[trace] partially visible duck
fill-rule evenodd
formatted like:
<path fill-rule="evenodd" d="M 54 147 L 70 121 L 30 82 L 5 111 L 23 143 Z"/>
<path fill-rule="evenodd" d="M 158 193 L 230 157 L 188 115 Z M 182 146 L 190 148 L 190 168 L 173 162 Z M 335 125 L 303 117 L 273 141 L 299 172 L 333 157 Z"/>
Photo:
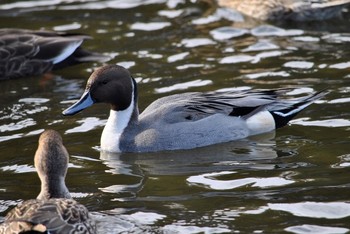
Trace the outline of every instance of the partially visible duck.
<path fill-rule="evenodd" d="M 0 29 L 0 80 L 28 76 L 39 75 L 54 69 L 63 67 L 83 62 L 98 61 L 107 61 L 108 57 L 100 54 L 87 51 L 82 49 L 80 46 L 84 40 L 91 38 L 85 35 L 71 34 L 63 32 L 43 31 L 34 31 L 30 30 L 5 28 L 6 29 Z"/>
<path fill-rule="evenodd" d="M 341 15 L 341 12 L 346 5 L 350 4 L 350 0 L 217 0 L 219 5 L 225 7 L 231 8 L 239 11 L 248 16 L 262 20 L 266 21 L 267 20 L 271 21 L 282 20 L 309 21 L 320 20 L 324 20 L 336 17 Z"/>
<path fill-rule="evenodd" d="M 137 84 L 127 69 L 117 65 L 106 65 L 94 71 L 87 82 L 86 89 L 79 101 L 67 109 L 63 111 L 63 115 L 72 115 L 96 103 L 109 103 L 111 108 L 109 117 L 101 137 L 101 150 L 112 152 L 141 152 L 184 149 L 188 149 L 245 138 L 249 136 L 271 131 L 284 125 L 302 110 L 316 100 L 324 96 L 327 92 L 318 92 L 306 97 L 291 99 L 281 99 L 281 95 L 290 90 L 283 89 L 271 90 L 257 90 L 201 93 L 196 92 L 177 94 L 161 98 L 155 101 L 139 115 L 138 104 Z"/>
<path fill-rule="evenodd" d="M 41 135 L 39 139 L 39 145 L 35 155 L 35 167 L 41 181 L 41 191 L 37 198 L 25 201 L 13 209 L 6 215 L 4 223 L 0 225 L 0 233 L 11 233 L 36 232 L 64 234 L 69 233 L 96 233 L 95 223 L 89 216 L 88 210 L 82 205 L 72 199 L 65 182 L 65 178 L 68 166 L 68 153 L 62 142 L 60 134 L 53 130 L 46 130 Z"/>

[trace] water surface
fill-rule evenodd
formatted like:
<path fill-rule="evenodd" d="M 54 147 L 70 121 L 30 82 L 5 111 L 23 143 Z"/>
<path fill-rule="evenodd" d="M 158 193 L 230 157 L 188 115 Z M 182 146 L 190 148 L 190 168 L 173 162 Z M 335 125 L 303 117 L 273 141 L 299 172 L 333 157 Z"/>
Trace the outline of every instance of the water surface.
<path fill-rule="evenodd" d="M 39 76 L 0 82 L 0 123 L 0 220 L 18 202 L 36 197 L 40 189 L 39 182 L 33 166 L 33 160 L 39 134 L 48 127 L 60 131 L 71 156 L 67 184 L 75 199 L 87 206 L 97 220 L 100 233 L 226 233 L 230 232 L 255 233 L 287 232 L 296 233 L 345 233 L 350 231 L 350 189 L 349 178 L 350 156 L 349 136 L 350 126 L 349 102 L 350 36 L 350 13 L 344 12 L 344 18 L 325 22 L 269 24 L 242 17 L 239 13 L 202 2 L 174 0 L 102 1 L 87 0 L 75 1 L 7 1 L 0 3 L 0 27 L 19 27 L 33 29 L 63 30 L 89 34 L 94 38 L 85 42 L 83 47 L 111 56 L 109 63 L 118 63 L 130 69 L 139 84 L 139 104 L 141 110 L 157 98 L 167 95 L 190 91 L 265 89 L 288 87 L 296 88 L 288 95 L 297 96 L 324 89 L 332 91 L 324 99 L 310 106 L 287 126 L 272 133 L 233 142 L 193 150 L 139 154 L 108 154 L 99 152 L 99 138 L 108 114 L 108 105 L 97 105 L 75 116 L 63 117 L 60 113 L 75 101 L 83 91 L 86 80 L 93 69 L 103 64 L 97 63 L 81 64 Z"/>

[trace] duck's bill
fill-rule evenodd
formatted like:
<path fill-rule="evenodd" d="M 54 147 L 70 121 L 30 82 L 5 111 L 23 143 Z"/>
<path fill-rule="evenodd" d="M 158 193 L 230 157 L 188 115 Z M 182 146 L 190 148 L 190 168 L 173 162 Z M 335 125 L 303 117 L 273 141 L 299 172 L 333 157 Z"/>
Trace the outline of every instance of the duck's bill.
<path fill-rule="evenodd" d="M 94 102 L 92 98 L 91 97 L 90 93 L 86 91 L 82 96 L 79 101 L 78 101 L 70 107 L 63 111 L 62 114 L 66 116 L 69 115 L 73 115 L 81 111 L 94 104 Z"/>

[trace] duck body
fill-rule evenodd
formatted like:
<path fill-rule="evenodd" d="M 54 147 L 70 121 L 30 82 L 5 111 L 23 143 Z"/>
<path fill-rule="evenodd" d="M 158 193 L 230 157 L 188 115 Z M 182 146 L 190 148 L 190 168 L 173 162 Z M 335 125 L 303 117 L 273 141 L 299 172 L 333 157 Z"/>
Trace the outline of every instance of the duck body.
<path fill-rule="evenodd" d="M 55 233 L 59 234 L 78 233 L 95 233 L 94 230 L 95 223 L 89 218 L 88 210 L 82 205 L 72 199 L 53 198 L 47 200 L 33 199 L 25 201 L 18 205 L 7 214 L 5 218 L 6 220 L 0 227 L 0 233 L 6 234 L 23 233 L 31 233 L 35 231 L 35 233 Z"/>
<path fill-rule="evenodd" d="M 110 114 L 101 136 L 101 150 L 112 152 L 144 152 L 168 150 L 190 149 L 240 139 L 274 130 L 287 124 L 296 114 L 316 100 L 324 96 L 327 92 L 319 92 L 306 97 L 291 99 L 280 99 L 281 95 L 291 90 L 288 89 L 266 90 L 254 90 L 223 92 L 210 92 L 202 93 L 196 92 L 172 95 L 158 99 L 151 104 L 139 115 L 137 104 L 137 84 L 130 74 L 125 68 L 115 65 L 108 65 L 96 70 L 89 79 L 84 93 L 79 101 L 64 111 L 63 115 L 72 115 L 96 103 L 105 102 L 111 105 Z"/>
<path fill-rule="evenodd" d="M 62 32 L 44 31 L 37 31 L 21 29 L 3 28 L 5 29 L 0 29 L 0 80 L 29 76 L 39 75 L 54 69 L 56 69 L 84 62 L 95 61 L 106 61 L 107 57 L 102 55 L 84 50 L 80 47 L 84 40 L 91 38 L 85 35 L 71 34 Z"/>
<path fill-rule="evenodd" d="M 188 149 L 243 138 L 248 136 L 248 131 L 238 126 L 244 122 L 240 120 L 233 121 L 227 116 L 218 114 L 195 120 L 190 116 L 186 116 L 180 111 L 176 113 L 176 105 L 172 106 L 166 106 L 166 110 L 156 111 L 151 114 L 149 112 L 145 112 L 140 115 L 138 121 L 134 121 L 129 124 L 120 135 L 117 133 L 113 123 L 119 113 L 110 113 L 110 116 L 101 136 L 101 146 L 102 150 L 113 152 L 141 152 L 165 150 Z M 208 124 L 212 125 L 214 120 L 218 128 L 207 128 Z M 166 113 L 172 109 L 175 111 L 171 113 L 173 118 L 168 118 Z M 169 99 L 173 101 L 178 96 L 170 96 Z M 158 101 L 165 101 L 169 98 L 167 98 Z"/>
<path fill-rule="evenodd" d="M 57 234 L 78 233 L 96 233 L 96 228 L 95 223 L 90 217 L 87 208 L 72 199 L 65 182 L 65 178 L 68 166 L 68 153 L 63 144 L 61 136 L 55 130 L 45 130 L 41 135 L 39 139 L 39 145 L 35 155 L 34 163 L 41 182 L 41 191 L 37 198 L 25 201 L 19 204 L 6 215 L 5 220 L 0 226 L 0 234 L 34 233 L 53 233 Z"/>
<path fill-rule="evenodd" d="M 262 20 L 267 20 L 271 21 L 282 20 L 307 21 L 325 20 L 340 16 L 342 10 L 346 5 L 350 4 L 350 0 L 243 0 L 218 0 L 218 3 L 220 6 L 232 8 L 239 11 L 248 16 Z"/>
<path fill-rule="evenodd" d="M 261 124 L 258 129 L 251 123 L 251 118 L 245 119 L 238 116 L 230 115 L 231 109 L 219 104 L 218 110 L 216 107 L 205 109 L 205 105 L 209 105 L 210 101 L 218 101 L 217 97 L 218 93 L 186 93 L 173 95 L 158 99 L 154 102 L 141 113 L 137 121 L 132 122 L 125 129 L 119 138 L 120 151 L 124 152 L 137 151 L 141 152 L 165 150 L 190 149 L 209 145 L 224 142 L 245 138 L 251 135 L 272 131 L 275 127 L 272 117 L 263 113 L 259 114 Z M 110 128 L 107 124 L 102 134 L 101 148 L 111 152 L 118 151 L 117 147 L 107 147 L 113 145 L 106 139 L 113 139 L 113 133 L 109 132 Z M 226 96 L 225 98 L 232 98 L 232 96 Z M 109 123 L 114 120 L 108 120 Z"/>

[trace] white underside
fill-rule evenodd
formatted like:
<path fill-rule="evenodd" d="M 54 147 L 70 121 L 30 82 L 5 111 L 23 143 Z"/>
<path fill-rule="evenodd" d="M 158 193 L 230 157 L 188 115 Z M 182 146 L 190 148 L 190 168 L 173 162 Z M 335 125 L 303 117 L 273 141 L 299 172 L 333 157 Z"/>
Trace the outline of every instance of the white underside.
<path fill-rule="evenodd" d="M 275 121 L 273 117 L 269 111 L 264 110 L 264 111 L 259 112 L 256 114 L 247 119 L 246 122 L 248 128 L 250 132 L 250 135 L 255 135 L 271 131 L 275 129 Z"/>
<path fill-rule="evenodd" d="M 121 152 L 119 144 L 120 142 L 120 138 L 124 130 L 127 126 L 129 122 L 133 112 L 134 104 L 134 100 L 132 99 L 130 106 L 126 109 L 122 111 L 118 111 L 110 110 L 110 114 L 108 119 L 101 136 L 101 150 L 111 152 Z"/>

